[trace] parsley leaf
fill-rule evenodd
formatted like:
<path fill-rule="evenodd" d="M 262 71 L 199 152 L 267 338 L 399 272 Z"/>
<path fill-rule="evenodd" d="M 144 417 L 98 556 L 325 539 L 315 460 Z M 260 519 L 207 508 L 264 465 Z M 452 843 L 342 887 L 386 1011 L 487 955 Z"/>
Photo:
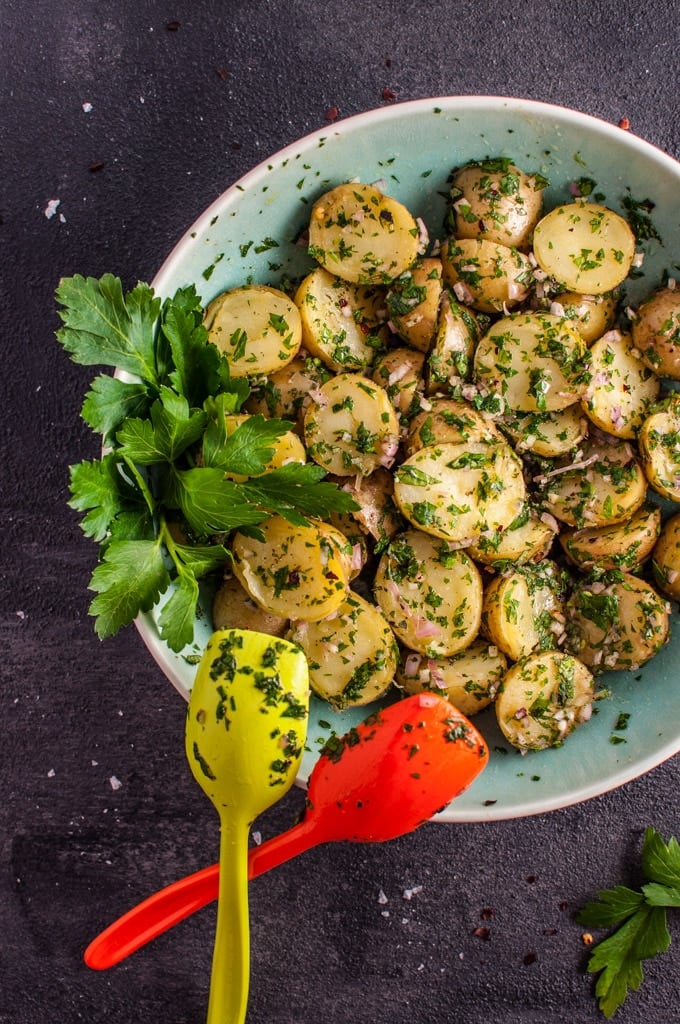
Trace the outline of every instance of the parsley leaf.
<path fill-rule="evenodd" d="M 90 605 L 90 613 L 96 617 L 95 630 L 101 639 L 115 634 L 122 625 L 129 625 L 140 611 L 149 611 L 169 585 L 170 579 L 164 560 L 162 548 L 158 540 L 143 541 L 117 540 L 107 545 L 104 551 L 103 560 L 94 570 L 89 587 L 98 594 Z"/>
<path fill-rule="evenodd" d="M 643 872 L 649 880 L 638 892 L 621 885 L 598 893 L 598 900 L 587 903 L 577 916 L 579 923 L 594 927 L 620 927 L 594 947 L 589 960 L 588 971 L 599 974 L 595 990 L 599 1006 L 605 1017 L 611 1018 L 625 1000 L 629 990 L 638 990 L 644 978 L 642 962 L 669 948 L 671 938 L 666 925 L 666 907 L 680 906 L 680 846 L 673 837 L 667 845 L 654 829 L 646 828 L 641 858 Z"/>
<path fill-rule="evenodd" d="M 327 474 L 317 466 L 293 465 L 268 471 L 277 438 L 293 426 L 286 421 L 251 415 L 229 432 L 227 416 L 238 412 L 251 391 L 247 380 L 231 377 L 228 358 L 208 339 L 201 302 L 194 286 L 179 289 L 163 302 L 143 282 L 124 295 L 121 280 L 108 273 L 99 280 L 77 276 L 61 280 L 56 293 L 62 325 L 56 337 L 75 363 L 115 367 L 116 376 L 99 375 L 91 384 L 80 415 L 102 438 L 108 450 L 101 458 L 70 467 L 70 506 L 82 513 L 82 531 L 100 545 L 100 562 L 93 571 L 89 587 L 97 593 L 90 606 L 99 637 L 111 636 L 164 597 L 157 621 L 162 639 L 176 652 L 192 641 L 201 580 L 222 571 L 230 557 L 224 536 L 237 529 L 256 532 L 259 524 L 277 511 L 292 523 L 304 523 L 306 515 L 321 516 L 358 507 L 338 485 L 321 481 Z M 180 543 L 172 523 L 185 535 Z"/>
<path fill-rule="evenodd" d="M 162 304 L 148 285 L 140 283 L 124 297 L 120 279 L 106 273 L 101 279 L 87 278 L 78 275 L 61 280 L 56 293 L 57 300 L 64 308 L 58 312 L 64 326 L 57 333 L 57 337 L 74 361 L 83 365 L 104 365 L 118 368 L 151 382 L 157 380 L 153 326 Z"/>

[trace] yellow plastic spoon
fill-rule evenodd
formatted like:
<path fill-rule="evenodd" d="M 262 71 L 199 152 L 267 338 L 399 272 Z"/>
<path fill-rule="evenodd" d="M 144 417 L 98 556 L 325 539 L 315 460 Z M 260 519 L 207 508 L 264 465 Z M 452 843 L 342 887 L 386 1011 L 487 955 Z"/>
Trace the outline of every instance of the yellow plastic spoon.
<path fill-rule="evenodd" d="M 218 810 L 221 831 L 218 906 L 207 1024 L 244 1024 L 247 1009 L 250 966 L 248 899 L 248 835 L 253 819 L 283 796 L 295 780 L 305 740 L 309 703 L 307 662 L 301 651 L 287 641 L 255 632 L 224 629 L 213 634 L 201 660 L 188 705 L 185 738 L 186 752 L 194 777 Z"/>

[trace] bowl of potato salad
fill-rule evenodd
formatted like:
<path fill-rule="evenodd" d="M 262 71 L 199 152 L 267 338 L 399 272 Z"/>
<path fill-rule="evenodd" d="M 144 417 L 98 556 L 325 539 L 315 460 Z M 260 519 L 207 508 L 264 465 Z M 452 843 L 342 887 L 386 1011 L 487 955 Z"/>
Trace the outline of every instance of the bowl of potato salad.
<path fill-rule="evenodd" d="M 173 651 L 158 626 L 168 594 L 136 621 L 143 638 L 171 682 L 187 697 L 201 652 L 214 628 L 256 628 L 295 641 L 308 657 L 313 698 L 301 785 L 325 742 L 365 718 L 379 703 L 429 689 L 446 696 L 476 723 L 491 750 L 488 768 L 437 820 L 481 821 L 535 814 L 589 799 L 648 771 L 680 750 L 680 630 L 676 608 L 680 589 L 680 338 L 680 164 L 620 126 L 540 102 L 494 97 L 447 97 L 395 104 L 332 124 L 284 148 L 226 190 L 183 236 L 152 282 L 160 297 L 194 284 L 203 306 L 208 337 L 228 359 L 232 379 L 241 383 L 240 402 L 227 416 L 227 434 L 272 420 L 270 469 L 312 463 L 346 500 L 305 518 L 279 512 L 220 537 L 228 553 L 223 570 L 203 581 L 192 643 Z"/>

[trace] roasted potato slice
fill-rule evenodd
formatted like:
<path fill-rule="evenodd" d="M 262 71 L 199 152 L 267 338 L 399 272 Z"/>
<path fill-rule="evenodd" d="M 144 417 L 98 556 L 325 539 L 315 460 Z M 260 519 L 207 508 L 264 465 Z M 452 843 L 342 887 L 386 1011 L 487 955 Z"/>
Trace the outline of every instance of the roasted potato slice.
<path fill-rule="evenodd" d="M 313 205 L 309 227 L 309 252 L 327 270 L 346 281 L 361 284 L 388 284 L 413 265 L 421 252 L 421 232 L 412 214 L 398 201 L 384 194 L 372 185 L 350 183 L 337 186 L 320 197 Z"/>
<path fill-rule="evenodd" d="M 583 583 L 575 588 L 566 605 L 567 625 L 567 638 L 565 647 L 596 672 L 622 669 L 635 670 L 659 652 L 668 639 L 669 619 L 666 603 L 648 583 L 629 573 L 615 572 L 602 579 Z"/>
<path fill-rule="evenodd" d="M 494 242 L 477 239 L 465 239 L 449 238 L 442 248 L 442 267 L 444 280 L 452 289 L 458 301 L 479 311 L 494 314 L 508 311 L 526 299 L 532 279 L 532 266 L 527 257 L 517 249 Z"/>
<path fill-rule="evenodd" d="M 346 557 L 347 539 L 328 524 L 312 519 L 304 526 L 294 526 L 277 514 L 258 526 L 264 538 L 258 539 L 237 531 L 234 536 L 232 547 L 234 573 L 253 600 L 263 609 L 277 616 L 315 621 L 326 617 L 336 611 L 346 597 L 349 583 Z"/>
<path fill-rule="evenodd" d="M 571 291 L 593 294 L 610 293 L 623 282 L 630 271 L 635 253 L 635 237 L 628 223 L 621 215 L 606 207 L 583 200 L 554 207 L 534 228 L 533 249 L 536 260 L 543 271 Z"/>
<path fill-rule="evenodd" d="M 657 540 L 661 526 L 661 511 L 659 507 L 646 502 L 628 519 L 613 525 L 575 530 L 567 527 L 560 532 L 559 541 L 571 563 L 586 572 L 596 568 L 602 570 L 616 569 L 634 571 L 642 565 L 650 556 Z"/>
<path fill-rule="evenodd" d="M 590 347 L 591 369 L 591 379 L 582 400 L 583 408 L 590 420 L 602 430 L 617 437 L 630 439 L 636 437 L 642 423 L 659 394 L 660 380 L 641 359 L 631 336 L 612 329 Z"/>
<path fill-rule="evenodd" d="M 506 529 L 523 509 L 526 494 L 521 461 L 504 441 L 490 442 L 444 443 L 427 446 L 416 452 L 401 464 L 395 472 L 395 500 L 403 515 L 419 529 L 463 546 L 474 543 L 484 532 Z"/>
<path fill-rule="evenodd" d="M 594 695 L 593 675 L 577 657 L 555 650 L 531 654 L 513 666 L 505 675 L 495 703 L 498 724 L 506 739 L 521 751 L 538 750 L 561 745 L 567 737 L 577 726 L 591 718 Z"/>
<path fill-rule="evenodd" d="M 314 621 L 293 621 L 286 637 L 301 647 L 307 658 L 310 684 L 312 691 L 339 710 L 367 704 L 381 697 L 392 685 L 398 658 L 396 641 L 391 628 L 379 609 L 351 591 L 330 618 Z"/>
<path fill-rule="evenodd" d="M 480 386 L 501 395 L 510 410 L 522 412 L 550 412 L 563 409 L 575 403 L 585 392 L 589 376 L 589 353 L 584 341 L 567 320 L 548 313 L 535 312 L 511 314 L 497 321 L 481 338 L 474 357 L 474 379 Z"/>
<path fill-rule="evenodd" d="M 431 691 L 444 696 L 464 714 L 470 716 L 482 710 L 493 702 L 507 667 L 507 659 L 499 649 L 480 638 L 464 650 L 448 657 L 425 657 L 417 652 L 406 650 L 402 651 L 395 678 L 397 684 L 408 694 Z"/>
<path fill-rule="evenodd" d="M 302 332 L 300 314 L 293 301 L 283 291 L 264 285 L 246 285 L 218 295 L 207 307 L 204 318 L 209 340 L 228 357 L 231 376 L 238 378 L 274 372 L 292 361 L 300 348 Z"/>
<path fill-rule="evenodd" d="M 479 629 L 482 603 L 482 584 L 479 570 L 463 551 L 451 549 L 448 544 L 417 530 L 409 530 L 393 538 L 382 555 L 375 575 L 374 588 L 375 599 L 400 641 L 409 648 L 429 656 L 449 656 L 469 646 L 476 637 Z"/>

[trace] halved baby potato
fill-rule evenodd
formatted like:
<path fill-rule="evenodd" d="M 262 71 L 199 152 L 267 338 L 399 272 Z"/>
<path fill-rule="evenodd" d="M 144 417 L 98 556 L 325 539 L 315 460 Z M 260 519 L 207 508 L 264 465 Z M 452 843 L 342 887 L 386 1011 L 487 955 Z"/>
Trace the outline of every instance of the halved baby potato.
<path fill-rule="evenodd" d="M 442 270 L 440 258 L 426 257 L 420 259 L 410 268 L 392 282 L 386 296 L 386 307 L 390 322 L 396 334 L 414 349 L 425 353 L 429 351 L 435 331 L 442 292 Z"/>
<path fill-rule="evenodd" d="M 548 182 L 541 176 L 527 174 L 506 158 L 487 158 L 482 160 L 469 162 L 454 172 L 451 181 L 450 209 L 454 222 L 454 233 L 457 238 L 478 238 L 518 248 L 529 248 L 533 231 L 542 211 L 542 192 Z"/>
<path fill-rule="evenodd" d="M 556 648 L 565 630 L 564 601 L 565 580 L 563 574 L 553 562 L 546 560 L 539 565 L 523 565 L 494 578 L 485 586 L 481 627 L 483 634 L 513 661 L 517 661 L 535 651 Z"/>
<path fill-rule="evenodd" d="M 617 524 L 576 530 L 572 528 L 563 529 L 559 535 L 560 544 L 571 562 L 583 571 L 589 571 L 595 568 L 602 570 L 616 569 L 634 571 L 642 565 L 652 553 L 661 529 L 661 511 L 659 507 L 646 502 L 627 519 Z"/>
<path fill-rule="evenodd" d="M 371 376 L 374 381 L 384 388 L 399 417 L 409 417 L 420 408 L 420 400 L 424 390 L 423 372 L 425 357 L 423 353 L 406 347 L 398 347 L 390 350 L 380 357 L 373 368 Z"/>
<path fill-rule="evenodd" d="M 495 314 L 506 312 L 519 304 L 527 297 L 532 278 L 532 267 L 528 258 L 516 248 L 481 239 L 449 238 L 442 248 L 442 265 L 444 280 L 451 288 L 460 302 L 482 312 Z"/>
<path fill-rule="evenodd" d="M 258 539 L 237 531 L 234 536 L 232 547 L 234 573 L 250 596 L 262 609 L 281 617 L 315 621 L 333 614 L 346 598 L 349 581 L 346 561 L 342 551 L 347 549 L 347 539 L 331 526 L 320 521 L 310 520 L 306 526 L 294 526 L 281 516 L 275 515 L 257 527 L 264 537 Z"/>
<path fill-rule="evenodd" d="M 655 491 L 671 501 L 680 503 L 680 395 L 674 393 L 655 411 L 645 419 L 640 430 L 638 441 L 644 469 L 648 482 Z"/>
<path fill-rule="evenodd" d="M 292 361 L 282 368 L 266 376 L 251 377 L 251 393 L 244 405 L 245 411 L 254 414 L 258 413 L 273 418 L 289 419 L 296 424 L 296 432 L 301 431 L 304 414 L 318 388 L 330 379 L 331 373 L 319 360 L 299 353 Z"/>
<path fill-rule="evenodd" d="M 644 503 L 647 491 L 647 481 L 642 467 L 629 443 L 608 441 L 597 432 L 587 438 L 576 454 L 556 461 L 553 469 L 534 479 L 539 486 L 541 501 L 556 518 L 570 526 L 579 528 L 605 526 L 626 520 Z"/>
<path fill-rule="evenodd" d="M 388 622 L 379 610 L 356 593 L 350 592 L 331 617 L 315 621 L 293 621 L 286 638 L 301 647 L 308 661 L 310 686 L 315 693 L 339 710 L 367 704 L 381 697 L 392 685 L 398 658 L 396 640 Z"/>
<path fill-rule="evenodd" d="M 432 346 L 427 359 L 427 394 L 436 394 L 444 390 L 445 392 L 470 378 L 475 348 L 481 334 L 478 322 L 472 310 L 455 300 L 450 289 L 445 289 L 443 293 Z"/>
<path fill-rule="evenodd" d="M 397 452 L 399 440 L 399 422 L 386 390 L 360 374 L 339 374 L 320 387 L 306 413 L 304 421 L 304 439 L 308 454 L 319 465 L 337 476 L 368 475 L 380 467 L 391 465 Z"/>
<path fill-rule="evenodd" d="M 371 185 L 348 183 L 337 186 L 320 197 L 312 207 L 309 229 L 309 253 L 328 271 L 347 281 L 360 284 L 388 284 L 414 264 L 421 251 L 421 232 L 415 219 L 405 206 Z"/>
<path fill-rule="evenodd" d="M 214 630 L 229 629 L 239 629 L 252 630 L 280 637 L 284 635 L 289 625 L 288 618 L 277 615 L 260 607 L 251 597 L 236 576 L 226 576 L 215 593 L 212 604 L 212 622 Z"/>
<path fill-rule="evenodd" d="M 350 283 L 319 266 L 303 279 L 295 294 L 295 302 L 300 312 L 302 331 L 302 344 L 311 355 L 318 358 L 330 369 L 337 372 L 363 370 L 373 363 L 377 350 L 385 345 L 384 327 L 381 321 L 381 312 L 384 308 L 384 290 Z"/>
<path fill-rule="evenodd" d="M 499 420 L 499 426 L 512 440 L 518 452 L 531 452 L 543 458 L 555 458 L 566 454 L 576 448 L 588 434 L 588 420 L 579 403 L 576 402 L 566 408 L 550 412 L 509 412 Z"/>
<path fill-rule="evenodd" d="M 463 551 L 451 549 L 448 544 L 417 530 L 408 530 L 392 539 L 380 559 L 374 581 L 374 597 L 400 641 L 410 649 L 429 656 L 449 656 L 469 646 L 476 637 L 479 629 L 482 603 L 482 584 L 479 570 Z"/>
<path fill-rule="evenodd" d="M 527 503 L 513 522 L 505 530 L 489 531 L 484 533 L 466 549 L 472 558 L 476 561 L 492 567 L 505 567 L 509 561 L 520 565 L 530 562 L 538 562 L 546 557 L 559 530 L 558 522 L 548 513 L 534 509 Z"/>
<path fill-rule="evenodd" d="M 557 206 L 538 222 L 534 230 L 533 251 L 539 266 L 544 272 L 571 291 L 593 294 L 609 293 L 623 282 L 629 273 L 635 253 L 635 237 L 628 223 L 621 215 L 606 207 L 583 200 Z"/>
<path fill-rule="evenodd" d="M 635 313 L 632 324 L 633 341 L 646 365 L 662 377 L 680 381 L 680 288 L 661 287 L 639 305 Z"/>
<path fill-rule="evenodd" d="M 548 313 L 532 312 L 512 314 L 497 321 L 480 340 L 474 357 L 474 378 L 481 386 L 502 396 L 510 410 L 524 412 L 551 412 L 566 408 L 576 402 L 584 394 L 589 377 L 589 354 L 585 342 L 567 320 Z"/>
<path fill-rule="evenodd" d="M 464 400 L 440 397 L 429 400 L 429 408 L 420 412 L 410 421 L 405 442 L 406 455 L 410 456 L 422 448 L 444 442 L 457 443 L 498 441 L 503 439 L 491 418 L 485 416 Z"/>
<path fill-rule="evenodd" d="M 532 654 L 518 662 L 506 673 L 495 703 L 496 716 L 500 729 L 507 740 L 521 751 L 540 750 L 560 745 L 577 726 L 591 718 L 594 695 L 593 674 L 578 658 L 557 650 L 551 650 Z"/>
<path fill-rule="evenodd" d="M 480 638 L 462 651 L 448 657 L 426 657 L 414 651 L 402 650 L 394 681 L 408 694 L 432 691 L 446 697 L 459 711 L 468 716 L 473 715 L 492 704 L 507 668 L 507 658 L 497 647 Z"/>
<path fill-rule="evenodd" d="M 575 588 L 566 605 L 567 625 L 566 648 L 592 669 L 599 672 L 620 669 L 635 670 L 656 655 L 668 639 L 669 619 L 666 603 L 647 582 L 629 573 L 617 572 L 605 578 L 583 583 Z"/>
<path fill-rule="evenodd" d="M 655 582 L 661 591 L 667 596 L 676 601 L 680 601 L 680 513 L 676 513 L 662 525 L 659 537 L 652 554 L 652 568 Z"/>
<path fill-rule="evenodd" d="M 464 547 L 474 542 L 485 532 L 506 529 L 523 509 L 526 493 L 521 461 L 505 441 L 490 442 L 444 443 L 426 446 L 416 452 L 402 463 L 395 472 L 395 500 L 403 515 L 420 530 Z"/>
<path fill-rule="evenodd" d="M 228 358 L 231 376 L 239 378 L 255 374 L 266 374 L 274 372 L 292 361 L 300 347 L 302 332 L 300 314 L 294 302 L 282 291 L 265 285 L 247 285 L 219 294 L 207 307 L 203 321 L 208 332 L 208 340 L 216 345 Z"/>
<path fill-rule="evenodd" d="M 596 295 L 570 291 L 562 291 L 550 302 L 550 312 L 567 318 L 589 346 L 614 326 L 617 309 L 617 300 L 614 294 L 608 293 Z"/>
<path fill-rule="evenodd" d="M 660 380 L 641 359 L 631 336 L 612 329 L 590 347 L 591 369 L 591 379 L 582 400 L 583 408 L 590 420 L 607 433 L 622 438 L 635 438 L 651 406 L 657 399 L 660 388 Z"/>

